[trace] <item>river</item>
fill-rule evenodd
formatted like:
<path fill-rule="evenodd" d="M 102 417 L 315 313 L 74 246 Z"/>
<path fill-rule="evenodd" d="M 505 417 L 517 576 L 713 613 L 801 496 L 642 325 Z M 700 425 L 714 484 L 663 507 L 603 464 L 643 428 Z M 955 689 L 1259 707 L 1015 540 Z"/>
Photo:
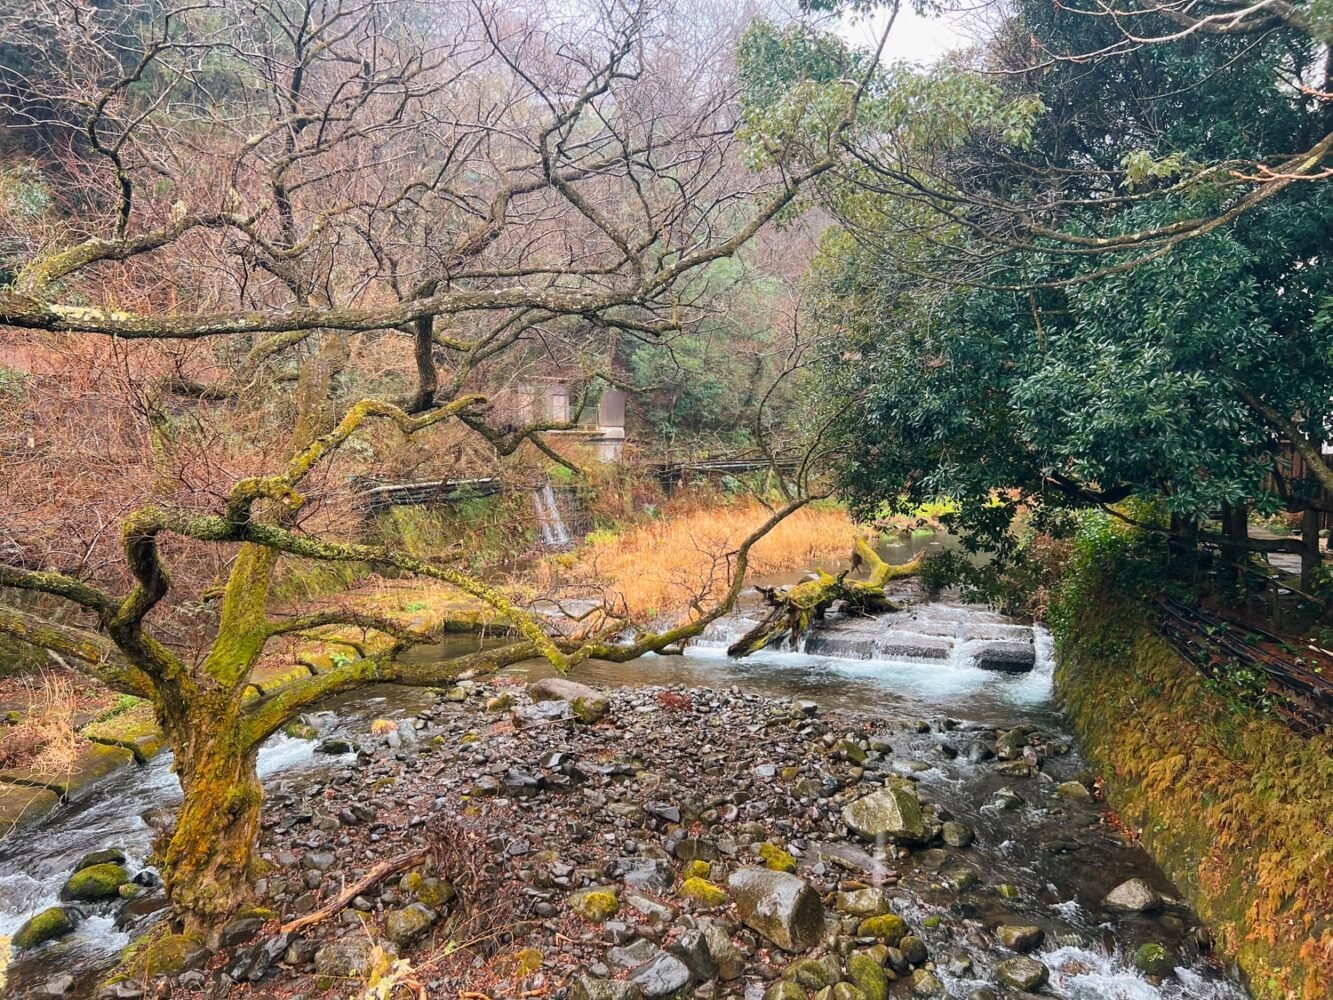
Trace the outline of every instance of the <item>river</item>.
<path fill-rule="evenodd" d="M 577 667 L 575 678 L 592 684 L 730 688 L 785 699 L 811 699 L 825 708 L 871 713 L 901 728 L 893 753 L 920 783 L 922 793 L 977 829 L 973 866 L 1014 890 L 1003 906 L 1045 929 L 1047 942 L 1037 956 L 1053 969 L 1047 994 L 1077 1000 L 1185 1000 L 1238 1000 L 1249 994 L 1194 946 L 1186 920 L 1137 916 L 1107 922 L 1098 905 L 1109 888 L 1130 877 L 1141 877 L 1169 895 L 1175 892 L 1145 852 L 1097 825 L 1097 807 L 1057 808 L 987 762 L 968 760 L 970 734 L 1033 724 L 1053 740 L 1074 743 L 1053 696 L 1050 636 L 1035 631 L 1036 666 L 1030 672 L 1009 674 L 980 669 L 959 651 L 929 662 L 918 658 L 855 660 L 770 650 L 739 662 L 726 658 L 721 633 L 678 656 L 649 656 L 627 666 L 593 662 Z M 56 892 L 77 858 L 89 851 L 115 845 L 141 866 L 150 852 L 153 829 L 144 817 L 178 798 L 167 754 L 146 765 L 115 774 L 91 798 L 59 810 L 38 827 L 20 832 L 0 845 L 0 935 L 10 935 L 28 916 L 56 902 Z M 131 937 L 109 914 L 93 912 L 73 934 L 17 960 L 9 969 L 11 991 L 19 995 L 64 972 L 76 977 L 75 995 L 85 991 Z M 373 718 L 409 718 L 429 704 L 428 692 L 382 686 L 326 704 L 337 731 L 354 737 L 367 732 Z M 258 767 L 266 779 L 282 773 L 287 783 L 316 779 L 330 759 L 314 753 L 312 742 L 278 735 L 264 747 Z M 993 898 L 950 891 L 920 892 L 916 920 L 948 911 L 984 922 Z M 1135 971 L 1128 957 L 1144 941 L 1166 942 L 1178 962 L 1175 975 L 1158 984 Z M 926 605 L 924 613 L 969 629 L 997 627 L 993 614 L 945 605 Z M 1047 779 L 1065 782 L 1086 767 L 1075 749 L 1042 765 Z M 1011 785 L 1027 799 L 1016 812 L 995 809 L 996 795 Z M 964 969 L 945 977 L 951 995 L 965 996 L 973 975 Z M 549 671 L 542 663 L 513 668 L 514 675 L 537 677 Z M 1052 849 L 1072 836 L 1078 849 Z"/>

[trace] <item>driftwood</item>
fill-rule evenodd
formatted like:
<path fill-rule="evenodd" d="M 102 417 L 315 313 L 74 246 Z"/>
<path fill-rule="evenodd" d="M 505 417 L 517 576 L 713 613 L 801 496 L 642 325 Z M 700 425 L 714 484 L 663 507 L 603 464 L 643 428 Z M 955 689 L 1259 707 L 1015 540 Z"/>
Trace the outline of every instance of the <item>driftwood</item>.
<path fill-rule="evenodd" d="M 899 609 L 884 593 L 887 582 L 917 574 L 925 554 L 920 553 L 906 564 L 885 563 L 864 539 L 858 537 L 853 549 L 850 567 L 835 577 L 821 570 L 814 579 L 781 588 L 758 588 L 770 609 L 760 623 L 728 648 L 729 656 L 743 657 L 788 639 L 795 642 L 837 601 L 842 600 L 848 611 L 858 611 L 870 614 L 894 611 Z M 863 566 L 870 571 L 865 581 L 847 580 L 846 576 Z"/>

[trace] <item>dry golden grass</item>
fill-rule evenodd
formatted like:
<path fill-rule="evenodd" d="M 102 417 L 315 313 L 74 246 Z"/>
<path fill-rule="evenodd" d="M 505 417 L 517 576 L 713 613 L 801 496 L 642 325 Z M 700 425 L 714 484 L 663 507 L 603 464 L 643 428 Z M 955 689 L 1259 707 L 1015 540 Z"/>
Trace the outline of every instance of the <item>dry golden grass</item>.
<path fill-rule="evenodd" d="M 752 500 L 718 506 L 715 501 L 706 506 L 669 509 L 664 519 L 637 525 L 610 537 L 593 536 L 573 555 L 547 560 L 538 576 L 539 590 L 565 584 L 600 590 L 604 598 L 639 621 L 665 617 L 676 619 L 721 597 L 730 583 L 733 563 L 730 556 L 745 538 L 768 518 L 771 512 Z M 858 529 L 843 510 L 831 507 L 804 508 L 789 516 L 752 549 L 748 576 L 752 581 L 772 574 L 809 568 L 819 564 L 845 564 Z"/>
<path fill-rule="evenodd" d="M 70 679 L 63 672 L 43 670 L 18 680 L 25 689 L 27 708 L 16 725 L 0 727 L 0 767 L 16 767 L 29 768 L 37 775 L 59 775 L 71 767 L 83 742 L 76 732 L 75 715 L 79 702 L 79 695 Z"/>

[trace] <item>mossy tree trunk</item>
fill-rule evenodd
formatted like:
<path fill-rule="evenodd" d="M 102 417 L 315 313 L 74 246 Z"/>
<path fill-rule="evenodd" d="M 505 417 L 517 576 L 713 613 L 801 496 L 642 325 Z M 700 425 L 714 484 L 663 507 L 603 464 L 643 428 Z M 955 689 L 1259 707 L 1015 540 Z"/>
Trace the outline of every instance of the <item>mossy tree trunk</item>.
<path fill-rule="evenodd" d="M 163 874 L 166 890 L 187 934 L 196 934 L 214 946 L 219 928 L 236 910 L 253 901 L 252 852 L 259 832 L 263 792 L 256 770 L 257 747 L 246 745 L 242 730 L 235 719 L 201 719 L 193 712 L 190 734 L 177 742 L 175 766 L 183 797 L 176 824 L 165 852 Z"/>

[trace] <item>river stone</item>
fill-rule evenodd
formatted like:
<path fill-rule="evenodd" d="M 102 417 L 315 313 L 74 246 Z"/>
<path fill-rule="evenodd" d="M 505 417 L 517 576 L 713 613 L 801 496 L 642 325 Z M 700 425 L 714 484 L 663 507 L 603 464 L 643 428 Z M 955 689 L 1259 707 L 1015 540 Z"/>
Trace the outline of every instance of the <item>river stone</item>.
<path fill-rule="evenodd" d="M 716 842 L 704 838 L 696 837 L 687 837 L 682 839 L 675 845 L 674 853 L 677 858 L 683 861 L 701 860 L 710 862 L 719 859 L 719 851 Z"/>
<path fill-rule="evenodd" d="M 691 982 L 691 973 L 685 963 L 673 955 L 662 953 L 651 961 L 635 970 L 630 977 L 630 981 L 638 985 L 647 999 L 664 998 L 670 1000 L 682 996 Z"/>
<path fill-rule="evenodd" d="M 84 855 L 73 867 L 72 872 L 77 872 L 96 865 L 107 864 L 124 865 L 127 859 L 125 854 L 121 849 L 114 848 L 94 851 Z"/>
<path fill-rule="evenodd" d="M 74 986 L 74 977 L 67 973 L 53 977 L 45 982 L 39 995 L 53 997 L 63 997 L 72 991 Z"/>
<path fill-rule="evenodd" d="M 1170 975 L 1174 969 L 1174 963 L 1164 947 L 1160 944 L 1155 942 L 1141 944 L 1135 952 L 1133 960 L 1136 968 L 1147 976 L 1164 977 Z"/>
<path fill-rule="evenodd" d="M 942 823 L 941 834 L 943 842 L 948 846 L 954 848 L 965 848 L 971 845 L 975 837 L 974 831 L 970 826 L 958 821 L 951 820 Z"/>
<path fill-rule="evenodd" d="M 718 977 L 718 967 L 712 956 L 702 931 L 694 928 L 686 931 L 669 946 L 669 952 L 683 962 L 689 970 L 693 981 L 707 982 Z"/>
<path fill-rule="evenodd" d="M 528 694 L 534 702 L 558 701 L 568 703 L 577 719 L 588 724 L 594 723 L 606 715 L 609 710 L 609 701 L 604 695 L 589 686 L 561 677 L 542 678 L 528 686 Z"/>
<path fill-rule="evenodd" d="M 793 981 L 784 980 L 774 983 L 764 994 L 764 1000 L 809 1000 L 809 995 L 806 990 Z"/>
<path fill-rule="evenodd" d="M 743 958 L 726 930 L 715 924 L 705 924 L 702 931 L 709 953 L 717 967 L 719 977 L 725 981 L 736 979 L 743 973 L 745 966 Z"/>
<path fill-rule="evenodd" d="M 1045 964 L 1025 956 L 1020 956 L 1000 962 L 995 969 L 996 976 L 1004 983 L 1022 991 L 1030 992 L 1039 988 L 1046 983 L 1049 977 L 1049 970 Z"/>
<path fill-rule="evenodd" d="M 343 938 L 337 939 L 322 947 L 315 953 L 314 961 L 316 974 L 343 979 L 365 979 L 374 968 L 376 943 L 363 934 L 354 932 Z"/>
<path fill-rule="evenodd" d="M 619 908 L 619 899 L 615 889 L 593 887 L 572 893 L 568 898 L 568 903 L 571 909 L 590 922 L 601 923 L 609 919 L 617 913 Z"/>
<path fill-rule="evenodd" d="M 920 803 L 914 791 L 903 787 L 885 787 L 846 805 L 842 811 L 842 819 L 853 832 L 865 839 L 875 841 L 885 838 L 907 842 L 922 842 L 926 834 Z"/>
<path fill-rule="evenodd" d="M 831 985 L 840 978 L 840 969 L 831 969 L 818 959 L 806 958 L 793 961 L 782 972 L 783 978 L 797 983 L 808 990 L 820 990 Z"/>
<path fill-rule="evenodd" d="M 132 966 L 136 977 L 145 981 L 160 975 L 175 975 L 204 966 L 209 957 L 209 952 L 197 939 L 183 934 L 167 934 L 156 939 L 134 955 Z"/>
<path fill-rule="evenodd" d="M 805 880 L 793 875 L 764 868 L 747 867 L 736 870 L 727 881 L 743 923 L 786 951 L 803 951 L 820 941 L 824 931 L 824 912 L 820 897 Z"/>
<path fill-rule="evenodd" d="M 610 948 L 606 953 L 606 961 L 613 969 L 632 969 L 644 965 L 661 953 L 661 949 L 650 941 L 641 938 L 627 945 Z"/>
<path fill-rule="evenodd" d="M 62 907 L 50 907 L 33 916 L 20 926 L 13 936 L 12 941 L 13 947 L 21 951 L 31 949 L 74 931 L 75 923 L 71 914 Z"/>
<path fill-rule="evenodd" d="M 860 989 L 850 982 L 838 982 L 832 988 L 830 994 L 830 1000 L 867 1000 L 866 996 Z"/>
<path fill-rule="evenodd" d="M 1077 781 L 1067 781 L 1056 785 L 1055 794 L 1060 797 L 1081 801 L 1091 801 L 1093 797 L 1085 785 Z"/>
<path fill-rule="evenodd" d="M 434 922 L 437 914 L 427 906 L 418 902 L 401 909 L 390 911 L 385 918 L 384 923 L 386 935 L 395 944 L 401 947 L 409 945 L 426 933 Z"/>
<path fill-rule="evenodd" d="M 228 922 L 222 929 L 219 934 L 218 944 L 220 948 L 231 948 L 248 941 L 256 935 L 266 922 L 262 917 L 254 916 L 236 918 Z"/>
<path fill-rule="evenodd" d="M 119 897 L 120 886 L 130 882 L 132 877 L 123 866 L 118 864 L 97 864 L 74 873 L 67 881 L 62 890 L 62 897 L 73 900 L 94 901 Z"/>
<path fill-rule="evenodd" d="M 928 955 L 928 951 L 924 941 L 917 935 L 906 935 L 898 943 L 898 948 L 902 953 L 906 962 L 912 965 L 920 965 L 926 962 Z"/>
<path fill-rule="evenodd" d="M 1001 925 L 995 929 L 995 936 L 1005 948 L 1019 952 L 1028 952 L 1038 946 L 1044 940 L 1044 932 L 1042 928 L 1035 926 Z"/>
<path fill-rule="evenodd" d="M 657 893 L 662 893 L 669 889 L 673 881 L 673 874 L 670 864 L 663 859 L 623 857 L 617 860 L 622 879 L 629 886 Z"/>
<path fill-rule="evenodd" d="M 912 975 L 912 994 L 921 997 L 936 997 L 944 995 L 944 987 L 942 982 L 932 971 L 924 969 L 916 969 Z"/>
<path fill-rule="evenodd" d="M 355 745 L 348 740 L 341 737 L 327 737 L 316 745 L 314 752 L 329 755 L 343 755 L 355 753 L 357 749 Z"/>
<path fill-rule="evenodd" d="M 865 952 L 856 952 L 847 959 L 847 970 L 849 978 L 861 991 L 868 1000 L 887 1000 L 889 985 L 888 977 L 881 965 Z"/>
<path fill-rule="evenodd" d="M 834 908 L 840 912 L 862 918 L 882 915 L 890 912 L 889 895 L 885 890 L 877 888 L 862 889 L 836 893 L 834 900 Z"/>
<path fill-rule="evenodd" d="M 594 979 L 582 974 L 575 981 L 568 991 L 568 1000 L 643 1000 L 644 993 L 637 983 L 603 979 Z"/>
<path fill-rule="evenodd" d="M 1150 913 L 1162 909 L 1162 897 L 1141 878 L 1133 878 L 1122 883 L 1111 890 L 1103 900 L 1103 906 L 1108 910 L 1129 913 Z"/>

